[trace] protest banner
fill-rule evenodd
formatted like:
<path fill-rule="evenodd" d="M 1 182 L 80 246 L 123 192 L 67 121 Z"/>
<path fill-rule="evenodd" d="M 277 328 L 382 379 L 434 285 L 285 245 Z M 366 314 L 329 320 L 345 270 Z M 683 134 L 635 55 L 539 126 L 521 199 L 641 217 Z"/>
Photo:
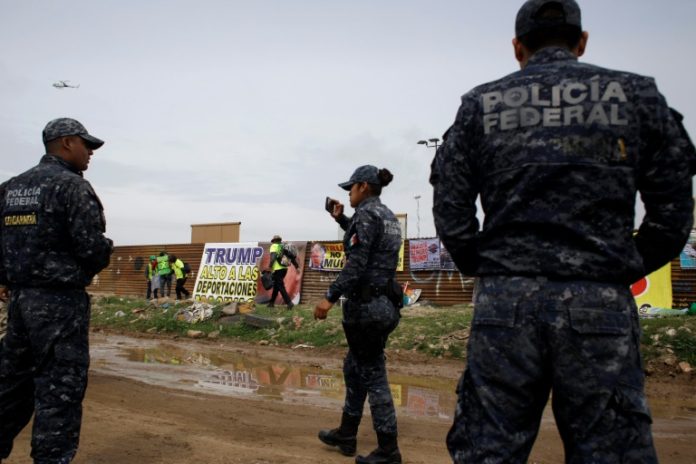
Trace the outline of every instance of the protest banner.
<path fill-rule="evenodd" d="M 427 239 L 409 240 L 409 250 L 410 266 L 411 270 L 440 270 L 440 243 L 439 239 L 435 238 L 433 239 Z"/>
<path fill-rule="evenodd" d="M 309 268 L 317 271 L 336 272 L 340 272 L 343 268 L 345 264 L 345 254 L 343 244 L 339 242 L 313 242 L 310 246 L 310 251 Z M 404 261 L 404 241 L 402 241 L 399 252 L 396 271 L 403 271 Z"/>
<path fill-rule="evenodd" d="M 402 239 L 401 244 L 399 251 L 397 265 L 396 271 L 402 272 L 404 269 L 404 257 L 405 241 L 403 240 Z"/>
<path fill-rule="evenodd" d="M 345 255 L 342 243 L 313 242 L 310 246 L 310 256 L 309 265 L 310 269 L 320 271 L 337 272 L 343 269 L 345 262 Z"/>
<path fill-rule="evenodd" d="M 283 280 L 289 296 L 294 305 L 299 303 L 301 297 L 302 275 L 306 250 L 306 242 L 291 241 L 286 243 L 290 243 L 294 246 L 298 253 L 296 259 L 299 269 L 292 265 L 288 266 L 287 273 Z M 259 279 L 255 301 L 261 304 L 268 304 L 272 295 L 272 288 L 266 290 Z M 270 242 L 260 242 L 259 245 L 263 249 L 264 253 L 259 263 L 259 269 L 264 270 L 270 268 L 269 262 L 270 260 L 270 255 L 269 251 L 271 244 Z M 283 304 L 282 296 L 278 295 L 274 303 Z"/>
<path fill-rule="evenodd" d="M 671 264 L 668 264 L 638 281 L 631 286 L 631 290 L 639 310 L 644 307 L 672 308 L 672 297 Z"/>
<path fill-rule="evenodd" d="M 680 254 L 680 265 L 682 269 L 696 269 L 696 231 L 692 230 L 690 233 L 687 243 Z"/>
<path fill-rule="evenodd" d="M 212 303 L 247 302 L 254 301 L 257 294 L 257 282 L 260 276 L 258 264 L 264 253 L 263 248 L 256 243 L 206 243 L 202 255 L 194 288 L 194 300 Z"/>

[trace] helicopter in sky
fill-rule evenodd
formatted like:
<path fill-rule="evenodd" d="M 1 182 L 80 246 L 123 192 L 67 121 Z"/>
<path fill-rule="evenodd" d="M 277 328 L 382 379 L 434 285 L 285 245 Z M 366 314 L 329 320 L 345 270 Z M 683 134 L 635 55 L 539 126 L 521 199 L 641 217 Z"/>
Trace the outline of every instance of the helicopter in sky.
<path fill-rule="evenodd" d="M 80 84 L 75 85 L 71 85 L 69 84 L 70 80 L 59 80 L 58 82 L 52 83 L 53 87 L 60 89 L 65 88 L 79 88 Z"/>

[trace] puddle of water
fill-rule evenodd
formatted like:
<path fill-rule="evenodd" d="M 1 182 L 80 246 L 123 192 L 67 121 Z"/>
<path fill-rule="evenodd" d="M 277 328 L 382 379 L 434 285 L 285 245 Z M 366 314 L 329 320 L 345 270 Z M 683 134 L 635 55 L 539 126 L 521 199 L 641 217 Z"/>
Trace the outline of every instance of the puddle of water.
<path fill-rule="evenodd" d="M 338 409 L 342 406 L 345 392 L 342 369 L 326 369 L 319 366 L 299 365 L 256 357 L 225 350 L 216 351 L 215 347 L 197 346 L 186 341 L 171 342 L 94 334 L 91 341 L 92 370 L 181 391 L 197 392 L 254 399 L 266 399 Z M 421 377 L 390 374 L 389 379 L 393 398 L 399 414 L 451 422 L 456 400 L 456 380 L 433 377 Z M 674 401 L 667 398 L 651 398 L 650 404 L 654 420 L 653 432 L 656 437 L 686 439 L 696 435 L 696 399 Z M 542 427 L 556 428 L 549 403 L 543 414 Z"/>
<path fill-rule="evenodd" d="M 221 395 L 266 399 L 336 408 L 342 405 L 345 393 L 345 388 L 342 370 L 293 364 L 276 361 L 198 346 L 193 349 L 171 342 L 114 336 L 95 335 L 91 341 L 92 370 L 113 374 L 151 384 L 180 390 L 204 392 Z M 390 374 L 389 379 L 394 402 L 400 414 L 451 421 L 456 401 L 456 380 L 427 377 L 413 377 Z"/>

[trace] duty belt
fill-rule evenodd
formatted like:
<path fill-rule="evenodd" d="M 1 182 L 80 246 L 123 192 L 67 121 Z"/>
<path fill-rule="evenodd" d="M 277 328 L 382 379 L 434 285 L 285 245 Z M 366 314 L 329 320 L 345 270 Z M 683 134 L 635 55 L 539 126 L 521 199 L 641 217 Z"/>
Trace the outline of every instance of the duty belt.
<path fill-rule="evenodd" d="M 365 285 L 360 285 L 346 296 L 352 300 L 358 301 L 367 302 L 374 298 L 384 295 L 388 295 L 388 287 L 385 285 L 374 285 L 369 284 Z"/>

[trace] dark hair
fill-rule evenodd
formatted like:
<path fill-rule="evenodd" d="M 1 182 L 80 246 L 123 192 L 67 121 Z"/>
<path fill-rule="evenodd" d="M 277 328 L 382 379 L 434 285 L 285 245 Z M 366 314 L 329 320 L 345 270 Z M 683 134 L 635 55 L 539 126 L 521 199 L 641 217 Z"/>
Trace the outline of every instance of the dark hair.
<path fill-rule="evenodd" d="M 170 262 L 175 262 L 177 259 L 176 255 L 169 255 L 168 260 Z"/>
<path fill-rule="evenodd" d="M 367 184 L 370 186 L 370 190 L 373 195 L 377 196 L 381 195 L 382 188 L 390 184 L 393 179 L 393 175 L 388 169 L 384 168 L 378 171 L 378 177 L 381 184 Z"/>
<path fill-rule="evenodd" d="M 551 46 L 562 46 L 572 50 L 578 45 L 582 36 L 582 31 L 580 27 L 574 25 L 563 24 L 559 25 L 551 25 L 544 27 L 538 28 L 517 38 L 518 40 L 533 53 L 544 47 Z M 551 20 L 565 17 L 565 14 L 561 6 L 552 2 L 541 7 L 537 14 L 537 19 L 547 19 Z"/>
<path fill-rule="evenodd" d="M 44 143 L 45 151 L 48 153 L 55 153 L 59 147 L 60 145 L 59 140 L 61 139 L 53 139 L 55 140 L 51 140 Z"/>

